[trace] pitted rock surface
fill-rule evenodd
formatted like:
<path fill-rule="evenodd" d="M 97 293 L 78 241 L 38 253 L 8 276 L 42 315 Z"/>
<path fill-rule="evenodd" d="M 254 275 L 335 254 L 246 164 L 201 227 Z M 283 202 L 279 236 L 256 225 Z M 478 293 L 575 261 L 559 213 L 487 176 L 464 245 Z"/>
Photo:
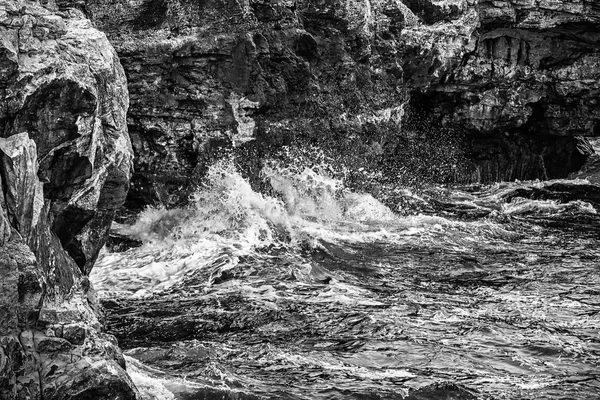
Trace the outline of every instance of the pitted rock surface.
<path fill-rule="evenodd" d="M 8 137 L 25 132 L 36 143 L 40 167 L 38 176 L 44 184 L 44 195 L 50 208 L 52 228 L 64 246 L 83 271 L 89 271 L 104 241 L 96 234 L 101 226 L 106 226 L 112 212 L 122 204 L 126 194 L 132 159 L 125 118 L 128 105 L 128 97 L 125 77 L 115 52 L 103 33 L 92 28 L 90 23 L 75 12 L 54 14 L 32 3 L 8 2 L 0 12 L 0 28 L 3 32 L 2 52 L 5 69 L 0 90 L 4 94 L 0 109 L 1 137 Z"/>

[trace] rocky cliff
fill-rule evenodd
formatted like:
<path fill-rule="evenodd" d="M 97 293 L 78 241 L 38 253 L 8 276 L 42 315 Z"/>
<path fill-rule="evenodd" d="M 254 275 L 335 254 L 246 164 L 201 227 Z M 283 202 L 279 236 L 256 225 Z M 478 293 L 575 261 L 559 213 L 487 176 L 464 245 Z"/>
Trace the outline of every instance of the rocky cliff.
<path fill-rule="evenodd" d="M 104 242 L 116 209 L 122 205 L 127 192 L 132 160 L 131 146 L 125 121 L 128 102 L 125 76 L 114 50 L 105 37 L 77 12 L 54 12 L 31 2 L 8 0 L 0 3 L 0 372 L 0 399 L 135 399 L 137 391 L 124 370 L 124 361 L 113 337 L 103 333 L 96 314 L 96 301 L 87 276 Z"/>
<path fill-rule="evenodd" d="M 243 145 L 256 161 L 267 150 L 289 143 L 315 144 L 329 149 L 348 164 L 383 169 L 390 180 L 443 180 L 482 181 L 561 177 L 581 166 L 587 154 L 581 135 L 597 135 L 600 107 L 597 103 L 599 64 L 600 7 L 592 0 L 557 1 L 517 0 L 324 0 L 203 0 L 58 0 L 59 7 L 78 7 L 86 13 L 114 44 L 122 60 L 129 82 L 131 101 L 128 123 L 137 157 L 131 195 L 132 201 L 176 201 L 202 172 L 215 149 L 256 138 L 254 143 Z"/>
<path fill-rule="evenodd" d="M 471 153 L 476 165 L 476 179 L 485 180 L 564 177 L 569 172 L 579 169 L 588 151 L 586 142 L 577 137 L 597 135 L 600 109 L 596 101 L 599 85 L 600 6 L 594 1 L 495 1 L 478 0 L 467 7 L 474 18 L 474 29 L 468 38 L 468 44 L 460 58 L 440 56 L 443 41 L 437 43 L 433 50 L 433 62 L 417 66 L 423 72 L 425 67 L 439 71 L 439 75 L 419 99 L 430 105 L 434 113 L 441 117 L 444 124 L 455 123 L 464 129 L 471 141 Z M 421 43 L 437 42 L 425 35 L 415 42 Z M 433 31 L 445 30 L 442 23 L 430 27 Z M 437 64 L 442 64 L 441 68 L 433 68 Z"/>
<path fill-rule="evenodd" d="M 87 279 L 117 209 L 124 203 L 130 180 L 133 150 L 137 153 L 129 203 L 135 207 L 149 202 L 176 203 L 184 200 L 211 160 L 222 152 L 235 147 L 248 173 L 257 172 L 263 157 L 275 155 L 283 145 L 317 146 L 356 173 L 353 179 L 361 185 L 359 171 L 368 170 L 389 181 L 483 181 L 562 177 L 579 168 L 592 150 L 583 137 L 600 135 L 600 6 L 593 0 L 148 0 L 56 0 L 40 4 L 19 0 L 4 0 L 0 5 L 0 344 L 0 397 L 59 399 L 135 398 L 138 393 L 124 371 L 124 361 L 112 337 L 104 334 L 96 316 L 94 293 Z M 114 43 L 125 70 L 104 34 L 93 28 L 86 16 Z"/>

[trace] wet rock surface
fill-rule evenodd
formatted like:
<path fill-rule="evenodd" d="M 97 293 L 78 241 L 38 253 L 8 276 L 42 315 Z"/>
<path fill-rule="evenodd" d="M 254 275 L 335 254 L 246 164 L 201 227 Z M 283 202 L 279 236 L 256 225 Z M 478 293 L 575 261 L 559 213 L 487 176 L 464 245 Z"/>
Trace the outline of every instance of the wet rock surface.
<path fill-rule="evenodd" d="M 595 135 L 599 109 L 595 99 L 598 92 L 598 23 L 600 19 L 597 6 L 587 2 L 550 2 L 478 1 L 472 10 L 477 16 L 477 23 L 468 39 L 469 44 L 459 58 L 445 57 L 442 52 L 434 56 L 430 68 L 434 66 L 436 61 L 452 65 L 427 89 L 425 99 L 441 120 L 457 122 L 466 129 L 476 163 L 475 180 L 484 181 L 564 177 L 568 172 L 579 169 L 585 160 L 586 152 L 581 149 L 582 142 L 576 135 Z M 431 29 L 439 35 L 441 25 Z M 421 37 L 424 43 L 432 41 L 426 37 Z"/>
<path fill-rule="evenodd" d="M 128 101 L 125 77 L 116 54 L 105 37 L 77 12 L 53 12 L 37 4 L 24 1 L 4 1 L 0 7 L 0 207 L 0 399 L 136 399 L 137 391 L 124 369 L 125 364 L 114 337 L 104 334 L 96 314 L 97 302 L 87 276 L 104 242 L 115 211 L 123 204 L 128 188 L 132 155 L 125 119 Z"/>
<path fill-rule="evenodd" d="M 554 2 L 463 0 L 343 1 L 330 2 L 296 1 L 208 1 L 200 3 L 173 0 L 121 1 L 88 0 L 78 2 L 58 1 L 59 6 L 83 8 L 99 29 L 107 33 L 122 59 L 129 83 L 131 102 L 128 123 L 137 157 L 130 199 L 131 208 L 150 203 L 177 204 L 185 199 L 220 149 L 242 144 L 248 155 L 248 170 L 256 170 L 263 155 L 287 144 L 317 145 L 326 148 L 347 165 L 380 169 L 396 180 L 402 171 L 431 180 L 488 181 L 563 177 L 580 168 L 589 154 L 582 150 L 583 136 L 596 135 L 600 109 L 597 103 L 600 53 L 599 7 L 591 1 Z M 445 165 L 438 172 L 426 168 L 433 163 Z"/>
<path fill-rule="evenodd" d="M 151 200 L 172 204 L 185 197 L 186 190 L 203 171 L 219 148 L 242 144 L 254 137 L 258 138 L 258 153 L 305 136 L 316 140 L 361 134 L 370 120 L 378 124 L 377 132 L 397 129 L 403 97 L 394 74 L 385 70 L 401 63 L 394 49 L 399 31 L 389 26 L 383 5 L 353 4 L 347 8 L 343 2 L 327 4 L 296 4 L 292 2 L 261 3 L 215 2 L 210 1 L 202 4 L 161 2 L 133 3 L 119 2 L 117 7 L 108 7 L 105 2 L 86 2 L 86 10 L 100 29 L 106 32 L 119 53 L 128 77 L 131 100 L 128 124 L 137 158 L 130 199 L 136 203 Z M 378 29 L 371 11 L 386 20 Z M 376 40 L 382 45 L 373 46 L 378 33 L 392 35 L 387 39 Z M 390 5 L 392 11 L 409 10 L 401 3 Z M 402 15 L 398 14 L 393 26 L 403 27 Z"/>
<path fill-rule="evenodd" d="M 599 138 L 589 139 L 589 143 L 592 149 L 593 153 L 586 161 L 586 162 L 580 170 L 571 174 L 569 177 L 573 179 L 584 179 L 591 183 L 596 185 L 600 184 L 600 154 L 597 153 L 600 151 L 600 142 Z"/>

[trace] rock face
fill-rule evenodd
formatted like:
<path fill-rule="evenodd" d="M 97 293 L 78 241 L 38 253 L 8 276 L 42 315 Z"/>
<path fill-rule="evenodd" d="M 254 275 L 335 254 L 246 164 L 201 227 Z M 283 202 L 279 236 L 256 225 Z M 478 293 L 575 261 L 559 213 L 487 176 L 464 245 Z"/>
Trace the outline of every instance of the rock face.
<path fill-rule="evenodd" d="M 398 128 L 404 96 L 399 78 L 401 60 L 395 49 L 397 37 L 405 23 L 400 10 L 409 11 L 402 3 L 379 4 L 334 2 L 297 4 L 291 1 L 265 2 L 211 1 L 198 3 L 190 1 L 174 2 L 158 0 L 145 2 L 113 1 L 87 1 L 84 8 L 100 29 L 106 32 L 119 53 L 128 77 L 131 100 L 128 123 L 136 157 L 136 164 L 131 193 L 131 199 L 159 200 L 168 203 L 180 198 L 194 178 L 202 173 L 215 147 L 240 144 L 253 137 L 258 138 L 260 148 L 288 143 L 298 137 L 318 138 L 345 138 L 362 134 L 370 124 L 376 124 L 379 135 Z M 388 33 L 389 39 L 374 39 Z M 74 5 L 66 1 L 61 6 Z"/>
<path fill-rule="evenodd" d="M 423 49 L 427 43 L 433 43 L 430 60 L 405 68 L 411 79 L 425 75 L 424 71 L 433 71 L 437 78 L 423 87 L 423 94 L 414 98 L 415 103 L 426 104 L 447 125 L 451 122 L 463 127 L 472 143 L 473 158 L 476 162 L 475 180 L 488 180 L 563 177 L 582 166 L 587 154 L 582 148 L 584 143 L 576 137 L 597 135 L 600 107 L 596 100 L 600 86 L 599 52 L 600 34 L 600 7 L 594 1 L 489 1 L 481 0 L 467 5 L 456 1 L 466 8 L 465 15 L 471 15 L 473 31 L 464 37 L 464 31 L 457 36 L 468 40 L 468 44 L 454 54 L 448 54 L 446 29 L 459 21 L 434 25 L 411 33 L 414 37 L 412 43 Z M 446 37 L 438 42 L 435 37 Z"/>
<path fill-rule="evenodd" d="M 96 302 L 87 277 L 104 241 L 112 218 L 125 199 L 130 175 L 132 155 L 125 119 L 128 102 L 125 77 L 116 55 L 106 38 L 77 13 L 54 13 L 34 3 L 7 0 L 0 4 L 0 253 L 0 399 L 135 399 L 137 391 L 124 370 L 124 362 L 114 338 L 104 333 L 95 313 Z"/>
<path fill-rule="evenodd" d="M 383 171 L 391 181 L 413 174 L 416 179 L 484 181 L 563 177 L 580 167 L 587 156 L 580 136 L 597 135 L 600 106 L 597 102 L 600 68 L 600 7 L 593 0 L 497 0 L 351 0 L 317 1 L 208 0 L 200 2 L 184 0 L 58 0 L 59 7 L 80 7 L 114 44 L 122 60 L 129 82 L 131 102 L 128 124 L 137 158 L 130 200 L 139 203 L 157 201 L 169 204 L 181 200 L 219 147 L 243 143 L 254 136 L 255 140 L 244 145 L 254 161 L 270 149 L 294 142 L 304 145 L 319 144 L 350 165 L 364 164 Z"/>

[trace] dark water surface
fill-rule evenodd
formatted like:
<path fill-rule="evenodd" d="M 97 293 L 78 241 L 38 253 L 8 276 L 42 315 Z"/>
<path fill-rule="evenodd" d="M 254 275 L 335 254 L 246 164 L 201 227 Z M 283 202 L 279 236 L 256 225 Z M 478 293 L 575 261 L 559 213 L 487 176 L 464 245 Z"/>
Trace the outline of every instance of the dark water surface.
<path fill-rule="evenodd" d="M 104 252 L 92 277 L 107 310 L 108 331 L 116 335 L 125 351 L 134 379 L 147 399 L 600 399 L 600 225 L 598 188 L 583 181 L 565 181 L 498 184 L 482 188 L 470 187 L 438 190 L 435 197 L 402 193 L 427 206 L 427 211 L 399 217 L 369 195 L 350 193 L 339 182 L 308 170 L 301 174 L 267 174 L 277 195 L 271 197 L 258 194 L 229 166 L 213 167 L 207 186 L 199 192 L 192 207 L 185 210 L 148 209 L 134 226 L 118 226 L 122 233 L 141 239 L 145 245 L 118 253 Z"/>

